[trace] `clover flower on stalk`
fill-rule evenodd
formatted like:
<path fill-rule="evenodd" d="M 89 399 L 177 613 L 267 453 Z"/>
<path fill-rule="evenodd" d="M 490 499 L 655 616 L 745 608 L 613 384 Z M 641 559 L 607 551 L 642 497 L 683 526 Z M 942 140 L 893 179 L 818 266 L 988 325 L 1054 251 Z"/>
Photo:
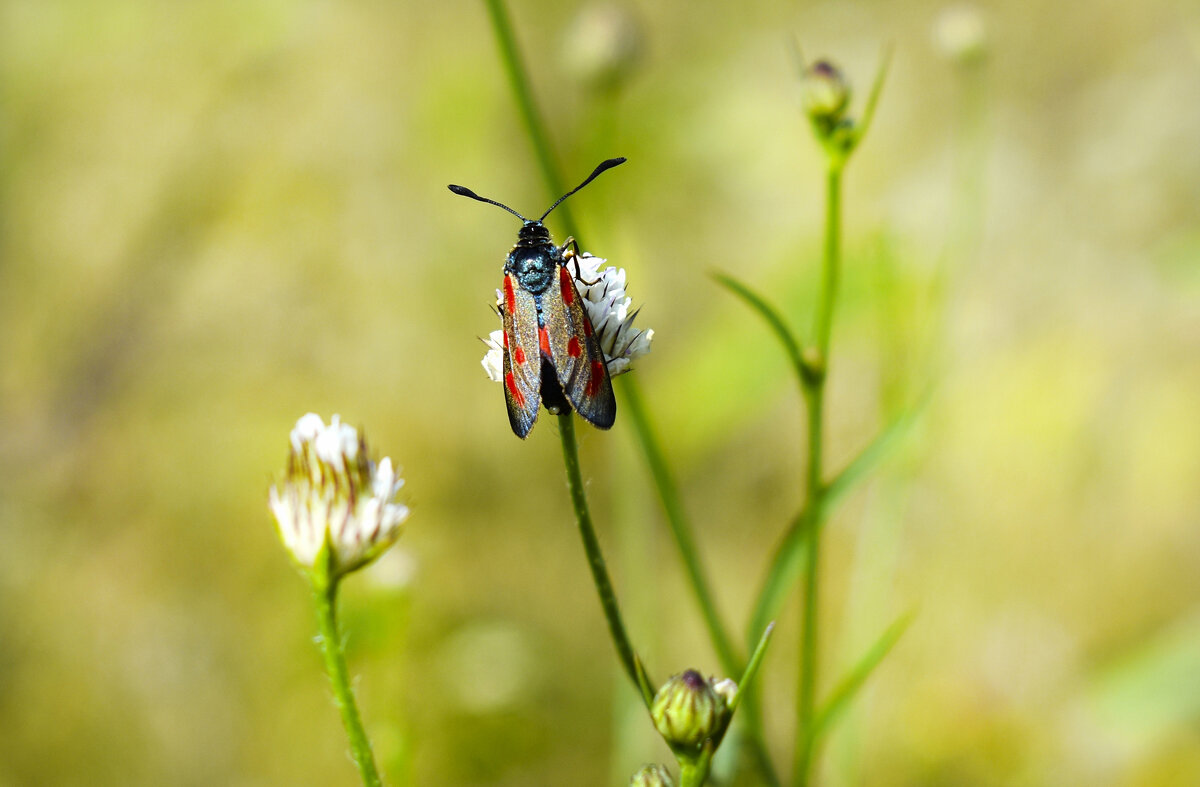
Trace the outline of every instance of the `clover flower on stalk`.
<path fill-rule="evenodd" d="M 579 274 L 575 280 L 586 313 L 591 322 L 608 367 L 609 374 L 614 377 L 631 370 L 633 362 L 650 351 L 654 333 L 652 329 L 637 329 L 633 324 L 639 311 L 631 310 L 632 299 L 626 296 L 626 273 L 624 268 L 600 267 L 607 263 L 606 259 L 585 253 L 572 257 L 572 268 L 578 260 Z M 493 382 L 503 381 L 503 330 L 494 330 L 484 342 L 488 349 L 480 364 Z M 501 304 L 501 294 L 497 290 L 497 307 Z"/>
<path fill-rule="evenodd" d="M 276 519 L 280 537 L 298 565 L 306 570 L 327 570 L 332 580 L 370 563 L 394 543 L 410 510 L 393 500 L 403 484 L 388 457 L 377 464 L 369 459 L 366 443 L 353 427 L 342 423 L 336 414 L 328 426 L 313 412 L 300 418 L 290 433 L 291 449 L 285 474 L 270 491 L 270 507 Z"/>

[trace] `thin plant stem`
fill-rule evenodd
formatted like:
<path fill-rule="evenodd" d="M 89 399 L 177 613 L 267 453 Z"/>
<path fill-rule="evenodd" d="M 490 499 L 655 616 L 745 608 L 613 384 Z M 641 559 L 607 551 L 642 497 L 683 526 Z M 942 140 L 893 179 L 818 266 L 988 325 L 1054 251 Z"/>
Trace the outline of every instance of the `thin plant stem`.
<path fill-rule="evenodd" d="M 702 756 L 693 761 L 680 760 L 680 781 L 681 787 L 702 787 L 707 779 L 711 764 L 711 756 Z"/>
<path fill-rule="evenodd" d="M 637 381 L 627 375 L 620 378 L 618 382 L 633 425 L 638 444 L 644 455 L 691 586 L 722 669 L 729 676 L 739 675 L 744 668 L 717 610 L 714 595 L 702 565 L 692 534 L 693 530 L 679 497 L 678 490 L 654 432 Z M 743 717 L 749 746 L 757 768 L 768 786 L 774 787 L 780 784 L 766 748 L 761 706 L 756 691 L 746 695 Z"/>
<path fill-rule="evenodd" d="M 845 158 L 838 156 L 830 156 L 826 182 L 826 214 L 821 282 L 814 323 L 814 357 L 807 360 L 813 373 L 807 376 L 805 390 L 808 431 L 808 455 L 804 509 L 812 519 L 807 524 L 808 538 L 805 543 L 806 570 L 801 615 L 801 647 L 797 693 L 797 715 L 793 785 L 805 787 L 809 784 L 816 741 L 816 690 L 819 672 L 821 505 L 825 489 L 822 479 L 824 400 L 833 316 L 839 278 L 841 215 L 841 177 Z"/>
<path fill-rule="evenodd" d="M 591 518 L 583 486 L 574 427 L 574 411 L 567 410 L 559 414 L 559 425 L 569 489 L 579 530 L 593 579 L 617 654 L 623 667 L 649 708 L 653 695 L 648 693 L 648 682 L 639 666 L 623 622 L 614 590 Z"/>
<path fill-rule="evenodd" d="M 533 95 L 532 84 L 522 59 L 517 41 L 503 0 L 485 0 L 506 75 L 512 89 L 526 130 L 532 143 L 544 181 L 553 199 L 565 193 L 563 182 L 554 154 L 549 135 Z M 561 222 L 568 236 L 578 237 L 578 229 L 568 204 L 564 203 L 556 209 L 556 215 Z"/>
<path fill-rule="evenodd" d="M 340 712 L 345 730 L 349 740 L 352 755 L 365 787 L 380 787 L 382 783 L 374 759 L 370 742 L 365 731 L 353 694 L 336 619 L 336 599 L 338 580 L 314 575 L 312 588 L 319 626 L 319 633 L 325 668 L 333 688 L 335 702 Z"/>
<path fill-rule="evenodd" d="M 627 375 L 618 379 L 620 384 L 638 443 L 644 455 L 666 516 L 667 522 L 680 554 L 690 584 L 723 671 L 730 676 L 739 674 L 743 668 L 740 658 L 736 655 L 730 638 L 717 610 L 713 593 L 701 563 L 688 520 L 679 497 L 678 490 L 654 433 L 637 382 Z"/>

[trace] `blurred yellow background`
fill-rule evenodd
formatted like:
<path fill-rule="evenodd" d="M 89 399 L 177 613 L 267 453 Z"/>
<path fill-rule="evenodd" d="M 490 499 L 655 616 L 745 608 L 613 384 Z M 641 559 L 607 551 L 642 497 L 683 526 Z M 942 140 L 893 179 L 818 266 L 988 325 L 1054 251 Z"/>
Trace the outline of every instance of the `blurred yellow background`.
<path fill-rule="evenodd" d="M 578 543 L 551 418 L 524 443 L 511 436 L 499 388 L 479 368 L 502 260 L 518 229 L 512 216 L 450 195 L 451 181 L 534 214 L 549 204 L 481 3 L 0 1 L 0 784 L 354 784 L 355 776 L 319 660 L 307 591 L 277 543 L 265 491 L 286 457 L 288 429 L 303 412 L 339 413 L 403 467 L 413 514 L 396 552 L 347 584 L 342 613 L 364 718 L 390 783 L 425 785 L 616 785 L 645 762 L 671 760 L 619 673 Z M 758 319 L 705 275 L 723 269 L 769 294 L 801 332 L 810 325 L 822 221 L 822 160 L 799 107 L 793 44 L 841 63 L 856 88 L 855 113 L 888 42 L 896 53 L 874 126 L 845 177 L 846 265 L 833 342 L 828 452 L 840 468 L 894 415 L 929 395 L 917 427 L 826 528 L 824 688 L 904 609 L 918 618 L 823 750 L 824 785 L 1200 785 L 1200 12 L 1192 2 L 856 3 L 626 3 L 608 11 L 577 3 L 513 0 L 510 10 L 567 179 L 573 184 L 609 155 L 630 160 L 571 200 L 587 249 L 625 268 L 655 349 L 635 371 L 680 484 L 727 621 L 741 633 L 770 552 L 802 496 L 803 410 L 782 351 Z M 653 674 L 718 670 L 626 421 L 607 433 L 580 426 L 596 518 L 635 641 Z M 799 605 L 786 608 L 764 671 L 772 751 L 787 770 Z M 615 81 L 596 82 L 613 16 L 617 13 Z"/>

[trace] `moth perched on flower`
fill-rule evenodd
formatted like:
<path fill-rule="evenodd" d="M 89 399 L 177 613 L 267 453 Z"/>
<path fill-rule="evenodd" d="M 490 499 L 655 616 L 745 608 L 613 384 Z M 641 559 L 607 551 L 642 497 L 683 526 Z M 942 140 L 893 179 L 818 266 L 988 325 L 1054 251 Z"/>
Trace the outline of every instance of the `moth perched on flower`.
<path fill-rule="evenodd" d="M 540 218 L 531 221 L 502 203 L 479 196 L 461 185 L 448 187 L 456 194 L 501 207 L 523 221 L 516 244 L 505 260 L 503 288 L 497 306 L 504 324 L 495 342 L 499 356 L 492 377 L 503 382 L 510 424 L 517 437 L 525 438 L 533 427 L 542 404 L 555 413 L 571 408 L 601 430 L 610 428 L 615 421 L 616 403 L 611 383 L 613 352 L 618 355 L 648 348 L 650 333 L 633 336 L 627 300 L 618 306 L 614 294 L 624 294 L 624 271 L 618 271 L 619 281 L 588 278 L 583 266 L 598 258 L 580 254 L 573 238 L 557 248 L 542 221 L 565 199 L 584 187 L 601 173 L 626 161 L 621 157 L 602 162 L 584 182 L 557 200 Z M 621 315 L 611 324 L 605 323 L 614 307 Z"/>
<path fill-rule="evenodd" d="M 579 265 L 582 280 L 576 281 L 578 291 L 606 361 L 610 378 L 632 370 L 634 361 L 649 352 L 654 335 L 653 329 L 638 329 L 633 324 L 639 312 L 632 309 L 632 299 L 626 295 L 626 269 L 606 266 L 606 259 L 584 253 L 575 258 Z M 489 349 L 480 363 L 491 380 L 499 382 L 503 381 L 503 330 L 494 330 L 484 342 Z M 497 309 L 502 308 L 501 295 L 498 290 Z"/>

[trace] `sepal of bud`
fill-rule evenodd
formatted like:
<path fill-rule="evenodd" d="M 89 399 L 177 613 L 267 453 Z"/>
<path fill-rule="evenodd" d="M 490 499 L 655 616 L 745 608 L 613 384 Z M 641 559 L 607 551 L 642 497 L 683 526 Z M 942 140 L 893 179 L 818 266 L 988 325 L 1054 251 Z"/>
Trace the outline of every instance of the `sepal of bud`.
<path fill-rule="evenodd" d="M 629 787 L 675 787 L 675 781 L 666 767 L 656 764 L 645 766 L 634 774 L 629 783 Z"/>
<path fill-rule="evenodd" d="M 704 679 L 696 670 L 688 670 L 670 678 L 655 695 L 650 711 L 656 727 L 665 740 L 679 756 L 699 756 L 706 742 L 711 741 L 714 749 L 725 732 L 730 716 L 726 698 L 715 690 L 713 681 Z"/>

